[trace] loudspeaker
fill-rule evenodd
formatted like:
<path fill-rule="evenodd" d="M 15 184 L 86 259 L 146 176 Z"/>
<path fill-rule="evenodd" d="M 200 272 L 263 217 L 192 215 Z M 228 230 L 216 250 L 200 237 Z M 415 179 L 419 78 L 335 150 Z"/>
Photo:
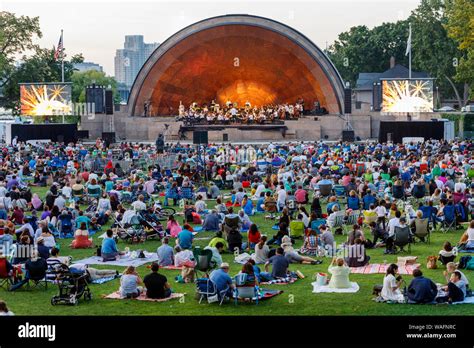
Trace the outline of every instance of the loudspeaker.
<path fill-rule="evenodd" d="M 223 141 L 227 142 L 228 140 L 228 134 L 227 133 L 223 133 Z"/>
<path fill-rule="evenodd" d="M 194 131 L 193 134 L 193 144 L 207 144 L 208 142 L 208 131 Z"/>
<path fill-rule="evenodd" d="M 355 137 L 354 132 L 353 130 L 346 130 L 342 132 L 342 141 L 347 142 L 353 142 L 355 141 Z"/>
<path fill-rule="evenodd" d="M 344 113 L 349 114 L 351 114 L 352 108 L 352 89 L 350 88 L 345 88 L 344 91 Z"/>
<path fill-rule="evenodd" d="M 373 87 L 372 96 L 372 102 L 373 110 L 375 111 L 379 111 L 381 110 L 382 98 L 382 88 L 380 83 L 374 83 Z"/>
<path fill-rule="evenodd" d="M 112 90 L 106 90 L 105 93 L 105 112 L 107 115 L 111 115 L 114 113 L 113 94 Z"/>
<path fill-rule="evenodd" d="M 76 133 L 77 138 L 80 139 L 85 139 L 89 138 L 89 131 L 87 130 L 78 130 Z"/>
<path fill-rule="evenodd" d="M 115 142 L 115 132 L 102 132 L 102 139 L 105 143 L 110 144 L 116 143 Z"/>
<path fill-rule="evenodd" d="M 90 113 L 102 114 L 105 110 L 105 88 L 102 86 L 97 86 L 93 84 L 93 85 L 86 87 L 86 95 L 87 111 Z"/>

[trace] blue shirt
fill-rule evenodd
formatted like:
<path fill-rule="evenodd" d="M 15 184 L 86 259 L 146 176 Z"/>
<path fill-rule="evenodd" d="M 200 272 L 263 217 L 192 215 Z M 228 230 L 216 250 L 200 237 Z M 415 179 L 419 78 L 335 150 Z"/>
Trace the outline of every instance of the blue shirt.
<path fill-rule="evenodd" d="M 118 251 L 117 249 L 115 240 L 112 238 L 108 238 L 108 237 L 104 239 L 102 243 L 101 252 L 103 254 L 110 254 Z"/>
<path fill-rule="evenodd" d="M 178 234 L 179 244 L 181 248 L 186 249 L 190 249 L 192 246 L 193 238 L 193 234 L 188 230 L 184 229 Z"/>
<path fill-rule="evenodd" d="M 216 287 L 219 292 L 225 289 L 232 284 L 232 280 L 230 276 L 222 269 L 220 269 L 213 271 L 210 275 L 210 280 L 214 283 Z"/>
<path fill-rule="evenodd" d="M 166 244 L 164 244 L 157 249 L 158 263 L 161 266 L 167 266 L 172 265 L 174 264 L 173 257 L 173 248 Z"/>

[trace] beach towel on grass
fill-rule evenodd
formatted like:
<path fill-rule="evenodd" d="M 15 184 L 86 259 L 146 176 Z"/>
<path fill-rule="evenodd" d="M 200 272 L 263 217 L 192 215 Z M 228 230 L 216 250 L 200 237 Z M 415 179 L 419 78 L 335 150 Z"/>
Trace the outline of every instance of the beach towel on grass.
<path fill-rule="evenodd" d="M 138 267 L 145 264 L 157 261 L 158 257 L 156 253 L 149 253 L 145 251 L 144 253 L 146 257 L 144 258 L 133 258 L 129 255 L 125 255 L 121 256 L 119 260 L 110 261 L 104 262 L 102 261 L 102 257 L 94 256 L 84 259 L 75 261 L 73 264 L 77 264 L 79 263 L 89 265 L 93 265 L 116 266 L 121 266 L 126 267 L 131 266 Z"/>
<path fill-rule="evenodd" d="M 146 294 L 145 292 L 139 295 L 139 297 L 131 299 L 129 300 L 135 300 L 153 302 L 163 302 L 174 299 L 177 299 L 185 296 L 185 294 L 183 293 L 172 293 L 170 297 L 162 299 L 154 299 L 148 298 L 147 299 Z M 104 297 L 106 299 L 112 299 L 123 300 L 128 298 L 122 298 L 119 291 L 117 291 Z"/>
<path fill-rule="evenodd" d="M 297 281 L 299 279 L 297 278 L 290 277 L 286 277 L 284 278 L 280 278 L 276 279 L 266 282 L 261 282 L 260 284 L 264 285 L 279 284 L 283 284 L 281 285 L 287 284 L 291 284 Z"/>
<path fill-rule="evenodd" d="M 102 284 L 111 281 L 115 279 L 117 279 L 121 277 L 121 275 L 117 275 L 119 276 L 114 276 L 102 278 L 96 279 L 91 281 L 90 284 Z M 47 281 L 53 283 L 57 283 L 57 280 L 53 279 L 47 279 Z"/>
<path fill-rule="evenodd" d="M 261 289 L 260 290 L 259 301 L 266 300 L 267 300 L 276 296 L 284 292 L 281 290 L 280 290 Z M 256 297 L 254 297 L 253 296 L 252 301 L 256 301 Z M 244 302 L 244 299 L 239 299 L 241 298 L 237 299 L 242 302 Z"/>
<path fill-rule="evenodd" d="M 318 282 L 314 282 L 312 283 L 313 287 L 313 293 L 355 293 L 359 291 L 359 285 L 355 282 L 351 282 L 351 287 L 349 288 L 343 289 L 331 288 L 327 285 L 321 286 L 316 283 Z"/>
<path fill-rule="evenodd" d="M 351 274 L 385 274 L 389 264 L 370 264 L 360 267 L 351 267 Z M 415 264 L 411 265 L 398 265 L 398 273 L 402 275 L 412 275 L 414 270 L 420 267 L 420 264 Z"/>

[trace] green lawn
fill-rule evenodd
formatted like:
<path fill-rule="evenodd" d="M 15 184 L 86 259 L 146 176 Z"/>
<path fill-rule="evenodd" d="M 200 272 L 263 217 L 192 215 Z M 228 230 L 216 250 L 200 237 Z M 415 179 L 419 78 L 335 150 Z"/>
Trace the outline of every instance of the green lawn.
<path fill-rule="evenodd" d="M 474 314 L 474 306 L 466 305 L 455 306 L 443 305 L 416 305 L 382 304 L 372 301 L 372 289 L 375 284 L 382 284 L 383 274 L 365 275 L 351 275 L 351 280 L 357 282 L 361 286 L 357 294 L 312 294 L 312 283 L 315 272 L 327 270 L 330 259 L 326 258 L 323 264 L 315 266 L 307 265 L 291 265 L 290 270 L 300 270 L 307 278 L 290 285 L 271 285 L 266 288 L 281 289 L 284 293 L 267 301 L 263 301 L 258 304 L 240 304 L 236 307 L 233 302 L 222 305 L 203 303 L 199 304 L 195 297 L 195 288 L 193 284 L 180 284 L 173 282 L 178 271 L 159 270 L 168 278 L 175 292 L 187 293 L 183 301 L 173 300 L 162 303 L 154 303 L 131 300 L 105 300 L 102 296 L 116 291 L 119 287 L 119 279 L 100 285 L 90 285 L 94 299 L 90 302 L 81 301 L 78 306 L 51 306 L 50 299 L 59 291 L 55 285 L 49 286 L 47 291 L 37 289 L 33 290 L 20 290 L 16 292 L 10 292 L 0 289 L 0 298 L 6 301 L 10 309 L 17 315 L 470 315 Z M 412 245 L 411 255 L 417 255 L 425 275 L 437 282 L 444 282 L 443 267 L 437 270 L 426 270 L 426 256 L 437 254 L 446 240 L 456 245 L 463 231 L 446 233 L 436 232 L 432 235 L 431 245 L 421 244 Z M 71 250 L 68 246 L 71 239 L 60 241 L 62 255 L 70 255 L 76 260 L 93 255 L 95 250 Z M 371 258 L 371 263 L 396 262 L 397 255 L 383 255 L 383 249 L 372 249 L 367 251 Z M 275 231 L 271 230 L 272 222 L 264 220 L 263 215 L 258 215 L 251 218 L 258 224 L 262 233 L 272 235 Z M 131 249 L 145 249 L 153 252 L 161 244 L 157 241 L 148 241 L 143 245 L 133 245 Z M 233 263 L 233 255 L 225 254 L 222 258 L 231 265 L 231 276 L 239 272 L 240 265 Z M 143 277 L 148 271 L 145 265 L 137 269 Z M 195 245 L 206 246 L 209 240 L 195 241 Z M 472 283 L 474 279 L 471 271 L 464 272 Z M 46 189 L 33 189 L 43 197 Z M 210 237 L 212 233 L 201 233 L 198 237 Z M 345 237 L 337 236 L 337 243 L 343 242 Z M 119 248 L 123 249 L 127 245 L 120 241 Z M 122 271 L 121 267 L 108 267 Z M 411 276 L 403 276 L 409 281 Z M 300 240 L 295 247 L 302 245 Z"/>

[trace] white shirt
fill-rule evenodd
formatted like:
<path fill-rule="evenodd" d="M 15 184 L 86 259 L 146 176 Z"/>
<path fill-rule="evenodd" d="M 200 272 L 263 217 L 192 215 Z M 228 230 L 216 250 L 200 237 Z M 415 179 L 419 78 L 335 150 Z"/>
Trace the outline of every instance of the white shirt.
<path fill-rule="evenodd" d="M 474 229 L 470 228 L 468 228 L 466 232 L 468 236 L 468 241 L 474 241 Z"/>
<path fill-rule="evenodd" d="M 135 211 L 139 211 L 146 210 L 146 204 L 143 202 L 138 200 L 134 202 L 133 201 L 132 206 Z"/>
<path fill-rule="evenodd" d="M 284 189 L 280 189 L 278 192 L 278 200 L 277 198 L 278 203 L 280 206 L 284 206 L 286 202 L 287 195 L 285 190 Z"/>
<path fill-rule="evenodd" d="M 61 190 L 62 194 L 67 198 L 70 198 L 72 193 L 72 188 L 68 186 L 64 186 Z"/>
<path fill-rule="evenodd" d="M 381 293 L 382 298 L 386 300 L 398 301 L 404 298 L 403 297 L 403 296 L 399 289 L 393 291 L 393 288 L 397 286 L 396 282 L 396 278 L 391 274 L 388 275 L 384 277 L 383 286 Z"/>
<path fill-rule="evenodd" d="M 461 191 L 461 193 L 462 191 L 463 193 L 466 188 L 466 184 L 465 183 L 457 182 L 459 183 L 455 183 L 454 188 L 455 191 L 457 192 Z"/>
<path fill-rule="evenodd" d="M 385 217 L 387 213 L 386 208 L 383 206 L 377 206 L 375 209 L 376 212 L 378 217 Z"/>
<path fill-rule="evenodd" d="M 395 233 L 395 227 L 396 227 L 400 226 L 400 223 L 399 218 L 395 217 L 391 219 L 390 220 L 388 224 L 389 232 L 389 237 L 392 237 Z"/>

